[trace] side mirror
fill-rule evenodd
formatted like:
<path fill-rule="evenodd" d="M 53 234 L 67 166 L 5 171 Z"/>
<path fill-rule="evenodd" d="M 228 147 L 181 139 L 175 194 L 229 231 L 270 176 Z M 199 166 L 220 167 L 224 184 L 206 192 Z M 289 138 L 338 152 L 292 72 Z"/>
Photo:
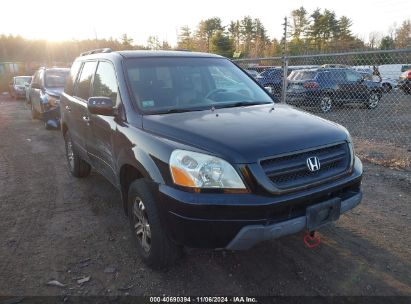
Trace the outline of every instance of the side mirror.
<path fill-rule="evenodd" d="M 272 87 L 268 86 L 263 88 L 270 94 L 274 94 L 273 93 Z"/>
<path fill-rule="evenodd" d="M 98 115 L 113 116 L 115 115 L 114 103 L 113 102 L 110 98 L 106 97 L 89 97 L 87 105 L 88 111 L 92 114 Z"/>

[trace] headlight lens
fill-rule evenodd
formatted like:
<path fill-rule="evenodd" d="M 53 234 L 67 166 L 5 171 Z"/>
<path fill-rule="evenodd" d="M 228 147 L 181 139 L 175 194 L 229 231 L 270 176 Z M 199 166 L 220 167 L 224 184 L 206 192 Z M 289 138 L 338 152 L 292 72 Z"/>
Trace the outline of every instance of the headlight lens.
<path fill-rule="evenodd" d="M 355 157 L 355 153 L 351 137 L 350 136 L 349 134 L 348 136 L 348 140 L 347 138 L 351 159 L 350 166 L 351 168 L 354 164 Z"/>
<path fill-rule="evenodd" d="M 246 188 L 242 180 L 234 168 L 226 161 L 216 157 L 200 153 L 182 150 L 174 150 L 171 155 L 170 160 L 170 168 L 172 177 L 175 184 L 182 186 L 196 188 L 209 188 L 232 189 L 246 189 Z"/>

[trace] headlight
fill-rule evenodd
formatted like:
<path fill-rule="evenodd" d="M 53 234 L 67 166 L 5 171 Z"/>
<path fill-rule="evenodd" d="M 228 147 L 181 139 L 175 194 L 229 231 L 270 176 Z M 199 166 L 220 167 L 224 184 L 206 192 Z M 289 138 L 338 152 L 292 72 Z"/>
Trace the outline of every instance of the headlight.
<path fill-rule="evenodd" d="M 196 188 L 209 188 L 232 189 L 246 189 L 246 188 L 242 180 L 234 168 L 226 161 L 216 157 L 204 154 L 182 150 L 174 150 L 171 155 L 170 160 L 170 168 L 172 177 L 175 184 L 182 186 Z"/>
<path fill-rule="evenodd" d="M 351 169 L 354 164 L 355 157 L 355 153 L 351 137 L 350 136 L 349 134 L 348 136 L 348 140 L 347 138 L 349 150 L 351 158 L 350 167 Z"/>

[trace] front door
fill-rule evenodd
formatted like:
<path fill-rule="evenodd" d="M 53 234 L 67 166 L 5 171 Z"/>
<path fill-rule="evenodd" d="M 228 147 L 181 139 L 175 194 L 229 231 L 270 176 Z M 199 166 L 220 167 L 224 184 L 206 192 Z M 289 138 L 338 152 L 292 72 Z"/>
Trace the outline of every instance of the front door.
<path fill-rule="evenodd" d="M 101 173 L 115 185 L 117 181 L 116 176 L 116 165 L 115 158 L 113 154 L 113 135 L 116 130 L 116 125 L 115 117 L 112 116 L 96 115 L 88 113 L 90 127 L 87 136 L 87 150 L 91 161 L 94 168 Z M 99 61 L 92 88 L 92 96 L 99 97 L 108 97 L 112 100 L 114 104 L 118 105 L 120 101 L 120 97 L 118 93 L 118 87 L 116 75 L 114 67 L 111 62 L 103 61 Z"/>

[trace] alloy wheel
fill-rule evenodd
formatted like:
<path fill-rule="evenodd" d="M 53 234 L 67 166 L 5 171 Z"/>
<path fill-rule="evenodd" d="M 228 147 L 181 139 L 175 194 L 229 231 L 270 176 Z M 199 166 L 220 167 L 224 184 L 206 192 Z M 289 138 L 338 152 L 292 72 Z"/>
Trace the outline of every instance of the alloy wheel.
<path fill-rule="evenodd" d="M 372 93 L 369 98 L 368 104 L 369 108 L 374 109 L 372 108 L 376 108 L 379 102 L 379 97 L 376 93 Z"/>
<path fill-rule="evenodd" d="M 71 171 L 74 167 L 74 154 L 73 147 L 71 139 L 68 139 L 67 142 L 67 152 L 66 150 L 67 156 L 67 158 Z"/>
<path fill-rule="evenodd" d="M 330 111 L 332 106 L 332 100 L 330 96 L 323 96 L 320 102 L 320 107 L 322 111 L 323 112 L 325 113 Z"/>
<path fill-rule="evenodd" d="M 133 203 L 133 224 L 137 239 L 145 252 L 148 253 L 151 248 L 151 230 L 145 206 L 140 197 L 136 197 Z"/>

